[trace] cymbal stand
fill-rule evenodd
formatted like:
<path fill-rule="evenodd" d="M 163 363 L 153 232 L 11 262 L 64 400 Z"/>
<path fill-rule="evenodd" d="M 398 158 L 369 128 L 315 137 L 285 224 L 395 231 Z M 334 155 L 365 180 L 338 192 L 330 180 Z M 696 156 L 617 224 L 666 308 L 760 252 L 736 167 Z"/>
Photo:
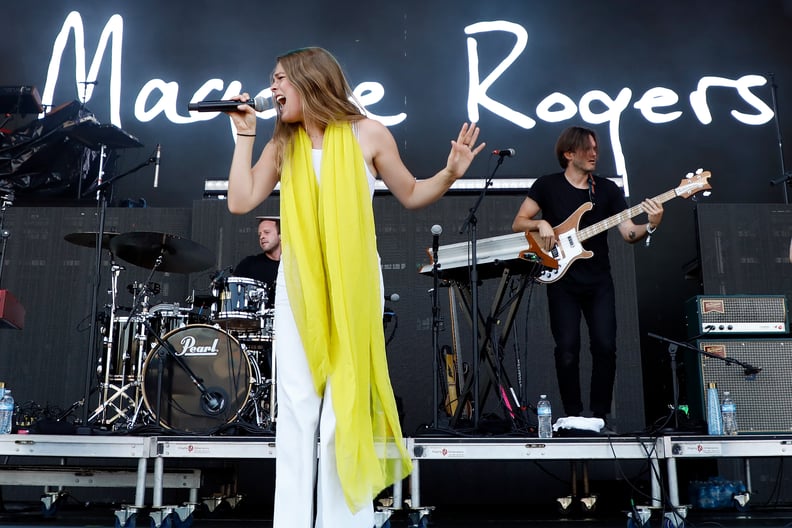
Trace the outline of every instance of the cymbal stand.
<path fill-rule="evenodd" d="M 150 317 L 148 310 L 148 296 L 145 286 L 136 290 L 136 298 L 142 293 L 143 297 L 139 304 L 143 307 L 138 315 L 131 314 L 121 331 L 123 336 L 131 323 L 133 335 L 132 341 L 137 349 L 136 362 L 128 372 L 127 364 L 131 358 L 129 349 L 118 349 L 125 344 L 116 341 L 115 328 L 117 305 L 117 278 L 123 267 L 112 265 L 112 274 L 111 289 L 113 302 L 111 310 L 110 325 L 105 337 L 106 364 L 102 370 L 103 375 L 101 399 L 98 406 L 88 419 L 89 424 L 98 420 L 100 424 L 111 425 L 121 418 L 126 418 L 126 427 L 131 428 L 137 420 L 141 408 L 142 400 L 139 390 L 141 383 L 140 376 L 147 349 L 147 337 L 141 321 Z M 114 357 L 117 358 L 116 372 L 111 372 Z M 107 410 L 112 410 L 114 414 L 108 417 Z M 114 383 L 118 379 L 122 385 Z M 115 403 L 118 399 L 122 403 Z"/>
<path fill-rule="evenodd" d="M 101 423 L 107 426 L 114 424 L 120 419 L 126 418 L 125 427 L 130 430 L 137 420 L 138 415 L 142 404 L 142 400 L 139 396 L 139 392 L 140 380 L 136 378 L 120 386 L 110 384 L 106 387 L 113 389 L 113 395 L 101 403 L 89 418 L 89 423 L 93 423 L 101 417 Z M 115 413 L 110 417 L 107 416 L 107 409 L 111 409 Z M 121 403 L 115 404 L 118 399 Z M 130 414 L 130 405 L 133 411 Z"/>
<path fill-rule="evenodd" d="M 504 156 L 499 156 L 493 171 L 487 179 L 474 205 L 470 208 L 468 216 L 459 231 L 460 235 L 466 231 L 469 235 L 470 259 L 470 284 L 472 296 L 472 304 L 471 309 L 473 322 L 477 320 L 479 313 L 478 288 L 479 284 L 477 265 L 477 220 L 476 213 L 484 198 L 487 190 L 492 184 L 492 179 L 504 160 Z M 479 360 L 480 356 L 479 329 L 477 324 L 472 324 L 473 373 L 472 378 L 473 410 L 472 427 L 478 428 L 480 415 L 479 400 Z M 466 387 L 466 391 L 472 388 Z"/>
<path fill-rule="evenodd" d="M 104 365 L 102 363 L 102 356 L 98 358 L 97 374 L 103 376 L 101 400 L 99 403 L 102 410 L 102 422 L 105 421 L 106 415 L 104 414 L 105 404 L 108 400 L 108 392 L 110 384 L 110 373 L 112 362 L 112 356 L 115 344 L 115 324 L 117 308 L 117 283 L 120 272 L 124 267 L 111 264 L 111 287 L 110 292 L 111 296 L 110 317 L 107 330 L 104 339 L 105 354 Z"/>
<path fill-rule="evenodd" d="M 8 207 L 12 204 L 13 198 L 13 193 L 9 191 L 3 193 L 0 197 L 0 238 L 2 241 L 0 244 L 0 285 L 2 282 L 2 277 L 8 239 L 10 236 L 10 232 L 5 229 L 5 214 Z"/>

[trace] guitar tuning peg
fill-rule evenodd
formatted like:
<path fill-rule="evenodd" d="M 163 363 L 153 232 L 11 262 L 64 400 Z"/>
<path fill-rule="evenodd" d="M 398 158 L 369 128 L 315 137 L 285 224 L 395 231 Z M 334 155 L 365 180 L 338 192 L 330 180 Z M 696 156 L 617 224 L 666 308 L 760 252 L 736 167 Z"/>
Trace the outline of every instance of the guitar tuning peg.
<path fill-rule="evenodd" d="M 696 174 L 698 175 L 702 173 L 703 172 L 703 168 L 698 168 L 695 173 Z"/>
<path fill-rule="evenodd" d="M 708 197 L 711 196 L 712 193 L 709 191 L 705 191 L 702 193 L 704 197 Z"/>
<path fill-rule="evenodd" d="M 690 179 L 695 175 L 691 172 L 688 172 L 685 176 L 685 178 Z"/>

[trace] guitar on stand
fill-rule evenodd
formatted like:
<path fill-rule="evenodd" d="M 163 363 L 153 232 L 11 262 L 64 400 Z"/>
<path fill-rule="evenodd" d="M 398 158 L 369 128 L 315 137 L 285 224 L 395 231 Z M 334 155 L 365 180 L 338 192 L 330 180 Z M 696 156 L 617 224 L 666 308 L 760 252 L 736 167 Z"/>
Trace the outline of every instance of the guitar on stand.
<path fill-rule="evenodd" d="M 468 382 L 469 365 L 458 360 L 462 357 L 461 347 L 460 327 L 458 317 L 458 305 L 456 297 L 456 289 L 449 287 L 449 302 L 452 346 L 445 345 L 441 349 L 441 362 L 444 367 L 444 397 L 443 408 L 448 416 L 452 417 L 456 415 L 459 402 L 460 389 Z M 461 412 L 461 417 L 469 420 L 472 416 L 472 403 L 468 400 Z"/>
<path fill-rule="evenodd" d="M 450 287 L 449 297 L 453 335 L 453 347 L 443 347 L 441 354 L 445 370 L 443 378 L 445 393 L 444 409 L 451 417 L 450 426 L 456 426 L 459 420 L 473 416 L 475 401 L 482 408 L 491 389 L 511 419 L 516 422 L 524 421 L 522 414 L 528 406 L 525 402 L 520 402 L 506 373 L 501 367 L 500 352 L 505 347 L 525 289 L 545 267 L 557 267 L 556 261 L 542 251 L 530 233 L 516 233 L 479 240 L 479 262 L 481 279 L 501 278 L 488 315 L 474 317 L 471 287 L 467 270 L 469 263 L 469 241 L 438 247 L 436 260 L 428 249 L 432 263 L 420 268 L 421 274 L 430 275 L 436 272 Z M 478 324 L 479 363 L 483 368 L 481 382 L 475 399 L 475 374 L 469 376 L 460 360 L 459 314 L 471 325 Z"/>
<path fill-rule="evenodd" d="M 572 264 L 580 258 L 589 258 L 593 256 L 593 252 L 584 249 L 582 243 L 592 237 L 642 213 L 643 209 L 640 204 L 623 211 L 585 228 L 578 229 L 581 217 L 593 207 L 592 202 L 587 202 L 582 205 L 562 223 L 553 228 L 557 242 L 555 246 L 548 251 L 541 250 L 546 255 L 556 260 L 557 267 L 544 269 L 536 279 L 542 283 L 551 283 L 561 279 Z M 699 192 L 712 189 L 707 180 L 711 177 L 711 172 L 699 170 L 696 174 L 690 174 L 676 187 L 653 198 L 656 202 L 663 203 L 677 196 L 687 198 Z"/>

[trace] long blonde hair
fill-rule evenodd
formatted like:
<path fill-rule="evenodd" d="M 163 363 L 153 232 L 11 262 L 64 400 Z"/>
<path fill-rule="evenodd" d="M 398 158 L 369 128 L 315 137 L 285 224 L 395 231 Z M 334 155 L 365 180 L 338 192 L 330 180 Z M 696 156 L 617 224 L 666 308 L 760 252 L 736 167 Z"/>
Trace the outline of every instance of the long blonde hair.
<path fill-rule="evenodd" d="M 329 123 L 337 121 L 356 121 L 365 117 L 359 107 L 355 104 L 352 90 L 338 62 L 331 53 L 321 47 L 307 47 L 288 52 L 278 57 L 277 62 L 281 64 L 290 82 L 299 94 L 302 101 L 303 121 L 315 124 L 324 130 Z M 276 148 L 276 166 L 280 173 L 287 146 L 298 129 L 303 123 L 285 123 L 280 118 L 279 107 L 272 140 Z"/>

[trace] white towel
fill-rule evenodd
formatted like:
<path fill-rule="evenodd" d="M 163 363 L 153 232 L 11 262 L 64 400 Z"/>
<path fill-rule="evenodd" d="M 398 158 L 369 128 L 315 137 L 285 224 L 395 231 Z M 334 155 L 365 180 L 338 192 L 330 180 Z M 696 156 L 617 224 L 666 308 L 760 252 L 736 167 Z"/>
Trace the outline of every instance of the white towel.
<path fill-rule="evenodd" d="M 599 433 L 605 425 L 605 421 L 601 418 L 593 418 L 578 416 L 570 416 L 557 419 L 553 427 L 553 431 L 557 432 L 561 429 L 567 429 L 588 430 Z"/>

